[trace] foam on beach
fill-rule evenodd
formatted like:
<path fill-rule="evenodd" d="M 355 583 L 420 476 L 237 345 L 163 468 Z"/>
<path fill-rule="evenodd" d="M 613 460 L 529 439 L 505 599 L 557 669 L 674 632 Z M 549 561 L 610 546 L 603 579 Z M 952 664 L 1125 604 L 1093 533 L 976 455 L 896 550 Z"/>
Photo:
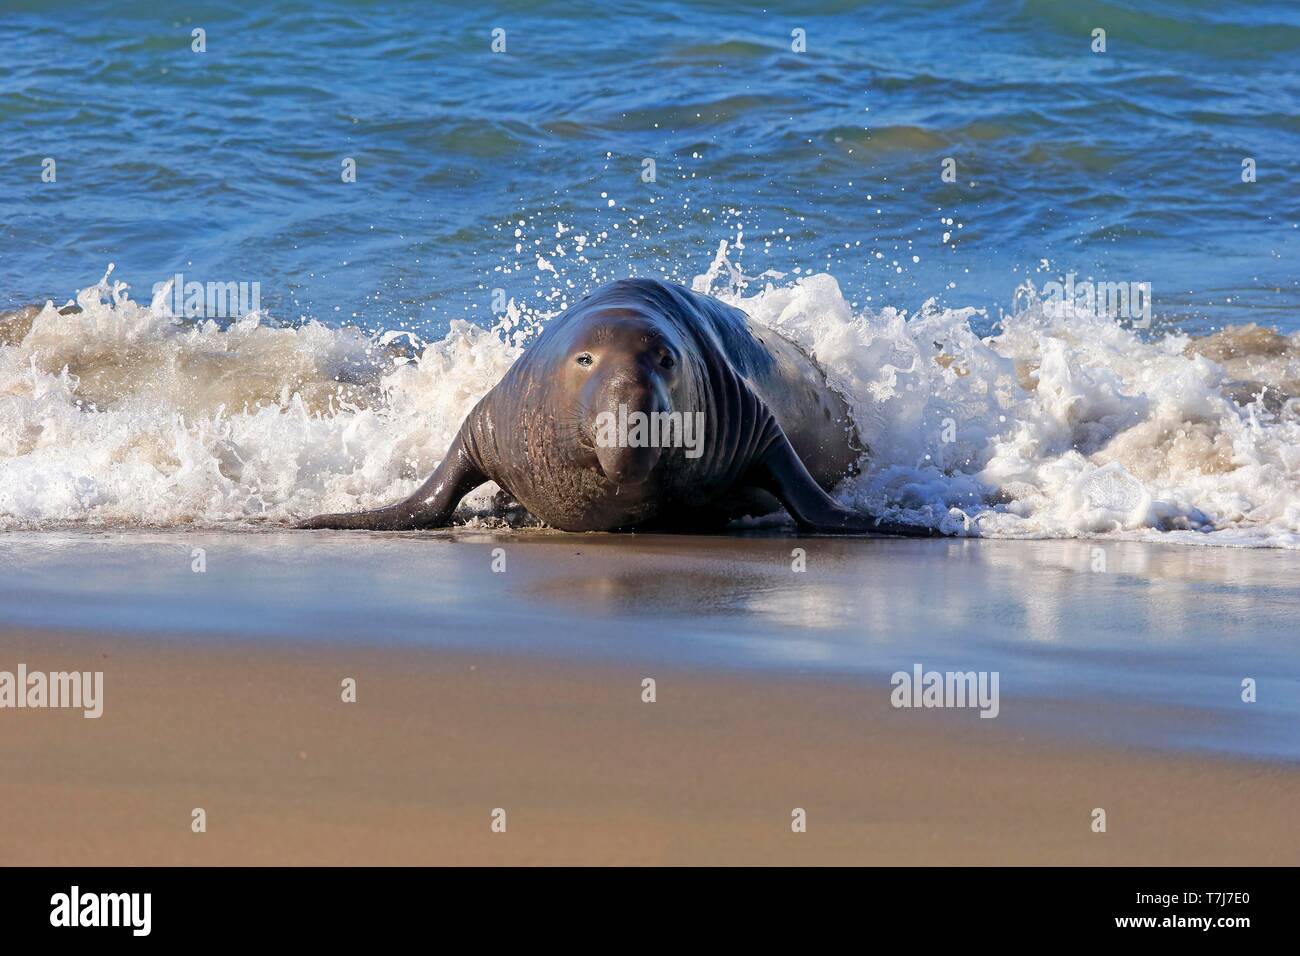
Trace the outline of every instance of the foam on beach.
<path fill-rule="evenodd" d="M 872 454 L 861 475 L 838 489 L 840 499 L 858 508 L 959 534 L 992 537 L 1117 537 L 1237 546 L 1300 548 L 1300 334 L 1285 336 L 1254 326 L 1230 328 L 1200 339 L 1172 332 L 1152 340 L 1103 317 L 1059 303 L 1031 301 L 988 338 L 973 331 L 974 310 L 925 305 L 916 313 L 851 308 L 832 275 L 746 279 L 723 255 L 694 283 L 793 338 L 815 356 L 847 399 Z M 315 513 L 374 507 L 405 496 L 434 469 L 472 405 L 497 382 L 547 317 L 510 312 L 492 331 L 458 319 L 441 340 L 421 343 L 408 333 L 370 334 L 311 321 L 288 327 L 256 314 L 226 324 L 173 317 L 162 294 L 145 306 L 108 277 L 77 295 L 80 313 L 63 314 L 53 305 L 0 315 L 0 527 L 276 524 Z M 470 506 L 491 518 L 494 506 L 491 485 L 471 496 Z"/>

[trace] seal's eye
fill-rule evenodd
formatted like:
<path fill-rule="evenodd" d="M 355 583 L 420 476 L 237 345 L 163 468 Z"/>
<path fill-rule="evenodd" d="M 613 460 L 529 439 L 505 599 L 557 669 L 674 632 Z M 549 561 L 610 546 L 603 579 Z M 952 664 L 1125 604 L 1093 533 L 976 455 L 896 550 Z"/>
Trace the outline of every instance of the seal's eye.
<path fill-rule="evenodd" d="M 676 365 L 675 360 L 671 354 L 665 354 L 662 358 L 660 363 L 663 368 L 670 369 Z"/>
<path fill-rule="evenodd" d="M 592 356 L 588 353 L 585 352 L 576 357 L 576 361 L 580 366 L 587 367 L 591 366 L 593 362 Z"/>

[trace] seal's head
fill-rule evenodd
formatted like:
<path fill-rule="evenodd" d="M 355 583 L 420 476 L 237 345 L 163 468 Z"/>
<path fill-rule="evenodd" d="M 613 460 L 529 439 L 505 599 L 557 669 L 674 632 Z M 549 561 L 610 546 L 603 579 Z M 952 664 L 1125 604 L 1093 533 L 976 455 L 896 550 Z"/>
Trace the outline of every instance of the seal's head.
<path fill-rule="evenodd" d="M 607 309 L 575 326 L 566 340 L 562 358 L 563 374 L 577 399 L 574 412 L 581 443 L 594 454 L 596 466 L 609 481 L 618 485 L 635 485 L 645 482 L 662 458 L 664 433 L 659 426 L 673 410 L 681 391 L 683 348 L 673 329 L 635 309 Z"/>

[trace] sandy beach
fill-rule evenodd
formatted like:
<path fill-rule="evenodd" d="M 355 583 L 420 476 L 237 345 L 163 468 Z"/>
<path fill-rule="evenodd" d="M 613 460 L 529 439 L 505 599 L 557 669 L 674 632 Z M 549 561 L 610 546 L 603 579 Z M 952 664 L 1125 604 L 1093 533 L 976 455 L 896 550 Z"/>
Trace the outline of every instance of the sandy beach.
<path fill-rule="evenodd" d="M 1294 820 L 1300 777 L 1286 687 L 1289 632 L 1270 632 L 1288 607 L 1286 555 L 1115 545 L 1112 566 L 1141 561 L 1146 582 L 1168 581 L 1169 592 L 1075 567 L 1076 542 L 929 542 L 462 534 L 405 536 L 72 533 L 6 537 L 0 544 L 0 669 L 104 671 L 104 716 L 93 720 L 71 710 L 0 710 L 0 815 L 7 823 L 0 864 L 114 864 L 1296 864 L 1300 855 Z M 888 674 L 912 661 L 939 667 L 956 660 L 1002 672 L 1000 715 L 987 721 L 970 709 L 895 709 Z M 1259 710 L 1233 710 L 1225 640 L 1236 657 L 1261 668 Z M 901 589 L 904 578 L 940 596 L 960 585 L 987 605 L 955 614 Z M 1212 595 L 1170 627 L 1151 629 L 1154 610 L 1170 615 L 1191 591 Z M 1074 627 L 1069 596 L 1087 587 L 1093 618 Z M 1121 653 L 1109 646 L 1132 624 L 1150 634 Z M 1016 594 L 1035 611 L 1017 625 L 1006 603 Z M 791 574 L 788 553 L 804 546 L 811 570 Z M 206 833 L 191 832 L 192 810 L 206 810 Z M 1093 809 L 1106 810 L 1107 832 L 1092 832 Z M 493 548 L 504 549 L 508 571 L 491 571 Z M 807 832 L 791 832 L 794 809 L 806 811 Z M 356 702 L 343 702 L 342 681 L 356 679 Z M 495 809 L 506 811 L 506 833 L 492 832 Z M 655 680 L 655 702 L 642 701 L 644 679 Z M 192 571 L 196 547 L 205 555 L 206 571 Z M 886 603 L 872 621 L 862 604 Z M 1222 686 L 1224 703 L 1203 694 Z"/>
<path fill-rule="evenodd" d="M 6 636 L 5 649 L 48 668 L 103 667 L 110 690 L 105 717 L 95 722 L 72 713 L 6 713 L 3 760 L 14 769 L 0 785 L 0 815 L 8 822 L 2 864 L 1100 864 L 1294 864 L 1298 857 L 1293 811 L 1300 797 L 1300 771 L 1294 766 L 1069 746 L 939 712 L 905 716 L 861 683 L 707 677 L 657 669 L 658 701 L 641 702 L 642 669 L 411 651 L 268 649 L 245 644 L 200 650 L 115 637 Z M 357 677 L 357 703 L 342 704 L 338 689 L 343 676 Z M 1090 813 L 1099 805 L 1108 811 L 1108 832 L 1092 833 Z M 807 833 L 791 832 L 792 809 L 807 810 Z M 207 811 L 207 832 L 190 832 L 194 807 Z M 506 833 L 491 832 L 494 809 L 506 810 Z"/>

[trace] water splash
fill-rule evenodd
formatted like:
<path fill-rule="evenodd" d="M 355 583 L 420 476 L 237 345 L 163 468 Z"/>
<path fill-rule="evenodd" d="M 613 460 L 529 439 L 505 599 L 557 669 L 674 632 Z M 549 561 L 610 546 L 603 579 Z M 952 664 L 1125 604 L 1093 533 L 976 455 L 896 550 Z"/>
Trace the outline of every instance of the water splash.
<path fill-rule="evenodd" d="M 1253 326 L 1234 327 L 1200 339 L 1172 333 L 1150 342 L 1104 318 L 1059 303 L 1031 300 L 988 338 L 975 333 L 979 310 L 940 308 L 931 300 L 915 313 L 852 308 L 831 274 L 745 276 L 723 244 L 711 267 L 693 282 L 799 342 L 824 366 L 833 385 L 845 395 L 872 455 L 862 474 L 836 491 L 846 504 L 960 534 L 1005 537 L 1116 537 L 1241 546 L 1300 548 L 1300 335 L 1284 336 Z M 148 308 L 135 302 L 110 273 L 75 297 L 80 310 L 63 315 L 53 304 L 0 315 L 0 527 L 68 525 L 222 526 L 285 522 L 310 513 L 371 507 L 404 497 L 435 467 L 471 406 L 496 383 L 550 316 L 509 306 L 491 331 L 458 319 L 441 340 L 426 342 L 405 331 L 370 334 L 311 321 L 287 327 L 258 314 L 225 324 L 176 318 L 158 297 Z M 501 512 L 490 485 L 471 497 L 471 509 L 490 516 Z"/>

